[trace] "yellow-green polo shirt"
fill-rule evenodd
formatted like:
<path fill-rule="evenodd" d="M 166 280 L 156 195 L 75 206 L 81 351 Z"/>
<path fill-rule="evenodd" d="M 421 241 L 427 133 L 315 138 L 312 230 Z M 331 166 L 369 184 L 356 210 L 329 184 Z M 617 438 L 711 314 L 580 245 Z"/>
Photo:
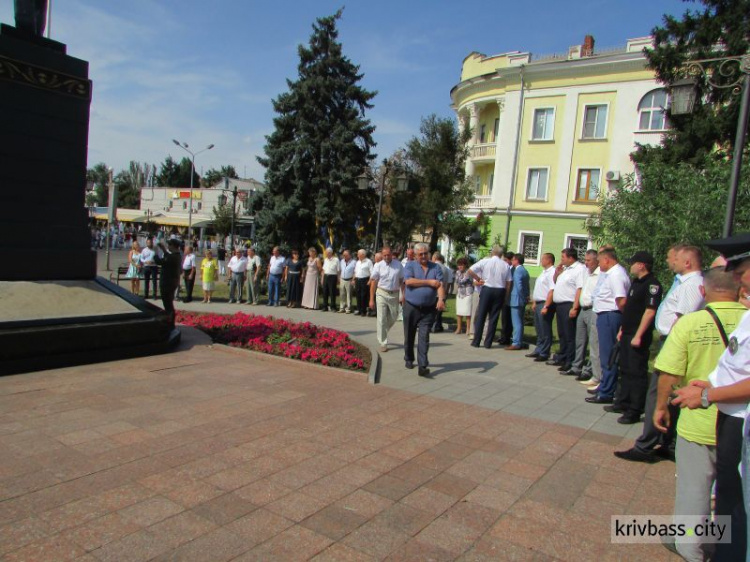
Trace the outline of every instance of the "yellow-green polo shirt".
<path fill-rule="evenodd" d="M 658 371 L 684 378 L 680 386 L 688 386 L 692 380 L 708 380 L 708 376 L 716 366 L 725 348 L 718 329 L 711 315 L 705 309 L 683 316 L 675 323 L 656 360 L 654 367 Z M 677 433 L 686 440 L 700 444 L 709 445 L 716 445 L 716 425 L 717 409 L 713 404 L 707 409 L 682 409 L 677 424 Z M 706 305 L 715 311 L 728 335 L 734 330 L 747 310 L 742 304 L 730 302 L 717 302 Z"/>

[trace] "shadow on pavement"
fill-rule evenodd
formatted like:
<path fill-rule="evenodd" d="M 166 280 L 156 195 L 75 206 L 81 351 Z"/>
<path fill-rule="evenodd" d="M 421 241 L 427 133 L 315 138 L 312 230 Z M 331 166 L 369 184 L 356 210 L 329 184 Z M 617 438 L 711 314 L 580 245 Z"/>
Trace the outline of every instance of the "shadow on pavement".
<path fill-rule="evenodd" d="M 492 361 L 487 361 L 483 362 L 465 362 L 444 364 L 435 369 L 431 369 L 431 376 L 434 377 L 450 372 L 476 370 L 480 373 L 484 373 L 497 366 L 499 363 Z"/>

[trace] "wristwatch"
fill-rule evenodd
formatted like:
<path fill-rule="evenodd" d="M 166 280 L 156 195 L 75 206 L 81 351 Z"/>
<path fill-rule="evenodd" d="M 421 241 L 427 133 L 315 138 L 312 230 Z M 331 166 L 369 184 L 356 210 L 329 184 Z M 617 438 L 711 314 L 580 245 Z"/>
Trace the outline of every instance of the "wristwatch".
<path fill-rule="evenodd" d="M 708 397 L 709 388 L 704 388 L 701 393 L 701 408 L 706 409 L 710 406 L 710 403 Z"/>

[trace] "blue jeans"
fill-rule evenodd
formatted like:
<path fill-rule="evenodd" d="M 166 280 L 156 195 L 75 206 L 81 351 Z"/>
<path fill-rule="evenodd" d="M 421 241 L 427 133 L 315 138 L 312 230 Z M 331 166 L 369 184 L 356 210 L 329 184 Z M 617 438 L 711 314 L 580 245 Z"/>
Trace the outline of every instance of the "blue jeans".
<path fill-rule="evenodd" d="M 522 344 L 525 306 L 511 306 L 510 309 L 513 329 L 512 336 L 512 345 L 520 347 Z"/>
<path fill-rule="evenodd" d="M 275 305 L 279 304 L 281 274 L 269 274 L 268 283 L 268 305 Z"/>
<path fill-rule="evenodd" d="M 611 353 L 617 341 L 617 334 L 621 326 L 622 320 L 622 315 L 618 312 L 606 312 L 598 314 L 596 323 L 599 340 L 600 362 L 602 369 L 602 377 L 598 391 L 599 398 L 608 399 L 613 399 L 616 387 L 618 367 L 616 364 L 611 367 L 609 365 Z"/>

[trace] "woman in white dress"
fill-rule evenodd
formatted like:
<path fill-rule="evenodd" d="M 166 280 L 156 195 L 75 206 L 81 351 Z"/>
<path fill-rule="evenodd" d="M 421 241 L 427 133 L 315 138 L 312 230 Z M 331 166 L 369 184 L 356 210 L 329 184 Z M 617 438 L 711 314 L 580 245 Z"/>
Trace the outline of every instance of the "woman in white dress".
<path fill-rule="evenodd" d="M 468 334 L 471 328 L 472 304 L 472 295 L 474 290 L 472 277 L 468 273 L 468 260 L 464 257 L 457 259 L 457 271 L 455 277 L 455 282 L 457 291 L 456 304 L 456 308 L 457 328 L 455 334 L 461 334 L 464 319 L 466 323 L 466 333 Z"/>
<path fill-rule="evenodd" d="M 140 277 L 141 267 L 140 260 L 141 252 L 140 247 L 137 241 L 134 241 L 128 255 L 128 260 L 129 264 L 126 276 L 131 280 L 131 292 L 136 295 L 138 295 L 140 290 Z"/>
<path fill-rule="evenodd" d="M 320 284 L 322 271 L 322 265 L 320 259 L 318 258 L 316 249 L 311 247 L 308 251 L 309 259 L 308 257 L 307 266 L 303 271 L 302 283 L 304 287 L 302 300 L 301 304 L 303 308 L 314 310 L 318 309 L 318 292 Z"/>

